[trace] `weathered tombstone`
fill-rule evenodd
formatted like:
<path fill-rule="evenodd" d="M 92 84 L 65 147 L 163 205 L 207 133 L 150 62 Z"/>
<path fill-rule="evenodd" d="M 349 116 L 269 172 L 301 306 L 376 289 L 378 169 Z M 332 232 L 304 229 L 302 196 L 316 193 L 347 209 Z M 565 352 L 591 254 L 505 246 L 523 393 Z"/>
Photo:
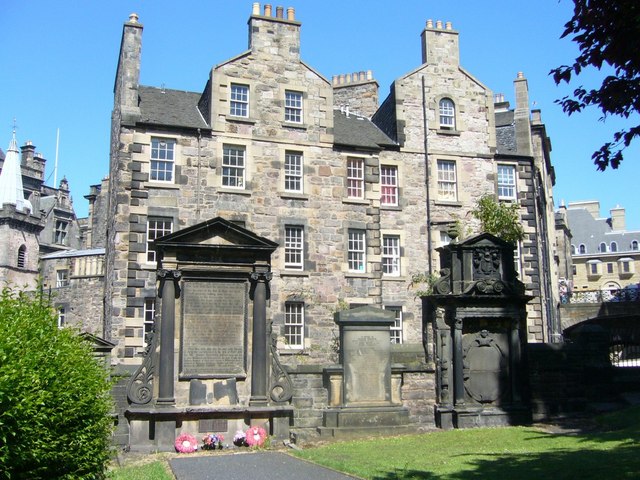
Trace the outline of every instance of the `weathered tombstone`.
<path fill-rule="evenodd" d="M 323 423 L 319 433 L 324 436 L 347 436 L 365 433 L 370 434 L 396 432 L 402 431 L 408 420 L 408 410 L 399 404 L 399 395 L 394 395 L 392 377 L 390 328 L 395 318 L 394 313 L 378 308 L 367 306 L 335 313 L 335 320 L 340 329 L 340 365 L 325 369 L 329 386 L 330 408 L 325 409 Z"/>
<path fill-rule="evenodd" d="M 526 370 L 526 303 L 532 298 L 524 294 L 524 286 L 517 278 L 514 265 L 513 246 L 489 234 L 482 234 L 458 243 L 454 242 L 440 249 L 441 277 L 434 285 L 432 294 L 422 297 L 425 326 L 430 325 L 434 331 L 436 351 L 436 373 L 437 391 L 436 424 L 443 428 L 522 424 L 531 420 Z"/>

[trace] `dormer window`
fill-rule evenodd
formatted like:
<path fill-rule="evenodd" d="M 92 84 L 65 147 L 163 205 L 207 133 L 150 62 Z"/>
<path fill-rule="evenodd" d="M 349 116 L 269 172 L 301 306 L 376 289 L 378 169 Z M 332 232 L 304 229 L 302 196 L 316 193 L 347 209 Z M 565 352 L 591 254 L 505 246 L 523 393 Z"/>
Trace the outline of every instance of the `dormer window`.
<path fill-rule="evenodd" d="M 587 252 L 586 246 L 584 244 L 580 244 L 579 247 L 579 254 L 586 254 Z"/>
<path fill-rule="evenodd" d="M 610 247 L 610 251 L 613 252 L 617 252 L 618 250 L 617 244 L 614 240 L 614 242 L 611 242 Z"/>
<path fill-rule="evenodd" d="M 599 252 L 604 253 L 606 253 L 607 250 L 606 243 L 602 242 L 599 246 Z"/>
<path fill-rule="evenodd" d="M 455 130 L 455 106 L 452 100 L 448 98 L 442 98 L 439 103 L 439 124 L 441 129 Z"/>

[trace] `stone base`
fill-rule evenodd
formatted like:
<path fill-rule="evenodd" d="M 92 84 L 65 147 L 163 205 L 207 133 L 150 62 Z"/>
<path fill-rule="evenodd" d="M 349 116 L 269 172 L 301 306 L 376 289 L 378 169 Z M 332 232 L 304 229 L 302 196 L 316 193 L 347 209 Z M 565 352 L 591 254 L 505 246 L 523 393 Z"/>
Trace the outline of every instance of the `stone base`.
<path fill-rule="evenodd" d="M 495 407 L 472 406 L 446 407 L 442 407 L 436 406 L 435 411 L 436 426 L 443 429 L 464 428 L 523 425 L 530 424 L 532 420 L 531 409 L 525 406 Z"/>
<path fill-rule="evenodd" d="M 325 410 L 323 416 L 323 426 L 318 428 L 321 437 L 348 437 L 376 435 L 389 435 L 414 432 L 415 428 L 409 426 L 409 411 L 403 406 L 364 406 L 362 407 L 338 407 Z"/>

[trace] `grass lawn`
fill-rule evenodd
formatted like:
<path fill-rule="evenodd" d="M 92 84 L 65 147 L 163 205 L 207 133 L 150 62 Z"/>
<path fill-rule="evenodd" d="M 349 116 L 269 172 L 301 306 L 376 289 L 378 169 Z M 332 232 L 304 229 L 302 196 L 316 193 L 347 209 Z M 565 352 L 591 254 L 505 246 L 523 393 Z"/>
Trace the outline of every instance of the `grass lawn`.
<path fill-rule="evenodd" d="M 640 406 L 599 417 L 600 428 L 593 432 L 580 434 L 556 434 L 530 427 L 518 427 L 441 431 L 436 431 L 425 434 L 331 443 L 293 452 L 298 457 L 370 480 L 428 480 L 435 479 L 466 480 L 490 478 L 494 480 L 545 480 L 550 479 L 610 480 L 640 478 Z M 166 455 L 155 458 L 147 458 L 146 463 L 118 468 L 111 472 L 110 480 L 171 480 Z"/>
<path fill-rule="evenodd" d="M 297 452 L 295 456 L 370 480 L 419 480 L 438 479 L 465 480 L 487 478 L 494 480 L 523 480 L 558 479 L 603 480 L 640 478 L 640 408 L 634 408 L 599 418 L 603 429 L 597 432 L 578 435 L 554 434 L 529 427 L 525 427 L 440 431 L 417 435 L 336 443 Z"/>

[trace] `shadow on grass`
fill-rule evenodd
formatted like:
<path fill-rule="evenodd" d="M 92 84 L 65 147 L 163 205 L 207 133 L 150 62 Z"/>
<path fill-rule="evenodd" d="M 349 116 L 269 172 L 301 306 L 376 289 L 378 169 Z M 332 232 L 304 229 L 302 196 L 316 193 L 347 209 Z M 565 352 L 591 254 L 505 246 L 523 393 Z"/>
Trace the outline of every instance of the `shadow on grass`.
<path fill-rule="evenodd" d="M 581 480 L 624 479 L 640 478 L 640 432 L 627 430 L 621 431 L 602 432 L 578 435 L 578 443 L 584 442 L 584 449 L 561 449 L 543 452 L 490 455 L 469 453 L 452 457 L 452 462 L 460 461 L 461 457 L 475 457 L 466 463 L 464 470 L 446 474 L 407 469 L 398 469 L 373 476 L 370 480 L 430 480 L 434 479 L 471 480 L 489 478 L 493 480 L 520 480 L 571 479 L 580 478 Z M 551 439 L 562 435 L 531 431 L 533 435 L 529 440 Z M 615 446 L 606 444 L 610 442 L 616 442 Z"/>

